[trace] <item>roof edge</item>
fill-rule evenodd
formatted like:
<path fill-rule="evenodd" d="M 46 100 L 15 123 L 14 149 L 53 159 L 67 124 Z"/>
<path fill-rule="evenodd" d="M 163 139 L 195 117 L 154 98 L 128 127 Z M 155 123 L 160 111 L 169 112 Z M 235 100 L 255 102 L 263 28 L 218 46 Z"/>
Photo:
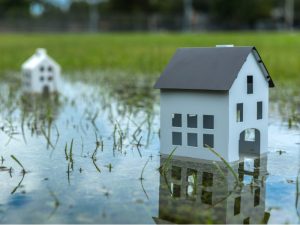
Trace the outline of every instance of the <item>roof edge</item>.
<path fill-rule="evenodd" d="M 269 87 L 270 88 L 276 87 L 275 86 L 275 85 L 266 66 L 265 65 L 260 55 L 255 46 L 254 45 L 252 51 L 253 51 L 257 54 L 258 58 L 258 60 L 255 56 L 255 53 L 254 56 L 256 58 L 257 62 L 261 68 L 261 66 L 263 67 L 263 71 L 262 71 L 265 76 L 267 83 L 268 81 Z"/>

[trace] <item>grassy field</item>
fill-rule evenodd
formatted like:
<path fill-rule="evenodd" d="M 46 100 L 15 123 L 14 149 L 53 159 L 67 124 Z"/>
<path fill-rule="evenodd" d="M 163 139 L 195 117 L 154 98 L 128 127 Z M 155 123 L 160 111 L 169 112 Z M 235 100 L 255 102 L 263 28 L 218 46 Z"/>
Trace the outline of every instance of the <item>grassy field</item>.
<path fill-rule="evenodd" d="M 0 64 L 0 74 L 4 74 L 8 71 L 19 71 L 21 65 L 24 60 L 34 52 L 35 48 L 42 47 L 47 48 L 48 52 L 61 64 L 64 72 L 80 71 L 87 70 L 104 70 L 108 69 L 121 70 L 134 74 L 155 74 L 160 73 L 170 58 L 178 47 L 209 46 L 214 46 L 218 44 L 253 45 L 257 47 L 271 74 L 275 80 L 288 81 L 300 81 L 299 70 L 300 72 L 300 33 L 250 33 L 212 33 L 194 34 L 160 33 L 156 34 L 138 33 L 129 34 L 123 33 L 99 34 L 1 34 L 0 39 L 0 51 L 1 55 Z"/>

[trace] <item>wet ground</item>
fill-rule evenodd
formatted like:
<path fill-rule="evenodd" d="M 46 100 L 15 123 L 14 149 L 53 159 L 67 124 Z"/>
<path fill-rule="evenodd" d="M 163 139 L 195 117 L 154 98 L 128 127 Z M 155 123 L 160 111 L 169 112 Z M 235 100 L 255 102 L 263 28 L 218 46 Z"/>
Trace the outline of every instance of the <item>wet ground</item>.
<path fill-rule="evenodd" d="M 18 85 L 13 81 L 2 81 L 0 92 L 0 223 L 157 223 L 161 222 L 188 223 L 298 223 L 300 208 L 298 201 L 299 187 L 298 181 L 300 158 L 299 101 L 294 92 L 288 91 L 280 96 L 273 94 L 271 98 L 269 128 L 269 154 L 257 162 L 250 159 L 242 165 L 232 166 L 239 179 L 235 180 L 234 176 L 225 164 L 214 164 L 203 161 L 191 161 L 174 157 L 170 159 L 161 158 L 159 154 L 159 97 L 157 92 L 152 89 L 153 79 L 142 78 L 127 80 L 125 76 L 120 76 L 110 83 L 105 79 L 94 81 L 63 80 L 60 96 L 52 97 L 23 96 Z M 164 170 L 158 170 L 162 165 Z"/>

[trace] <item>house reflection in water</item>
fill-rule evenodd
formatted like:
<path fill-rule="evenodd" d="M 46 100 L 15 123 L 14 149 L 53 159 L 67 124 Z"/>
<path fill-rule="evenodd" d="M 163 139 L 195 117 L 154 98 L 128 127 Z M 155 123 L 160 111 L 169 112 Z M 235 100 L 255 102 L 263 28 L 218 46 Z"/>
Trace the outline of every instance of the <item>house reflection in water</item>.
<path fill-rule="evenodd" d="M 159 216 L 153 218 L 156 223 L 227 223 L 250 224 L 267 223 L 270 215 L 265 209 L 265 200 L 266 188 L 264 184 L 267 174 L 267 156 L 263 158 L 251 158 L 239 163 L 232 167 L 238 176 L 240 181 L 243 182 L 243 186 L 237 186 L 236 180 L 231 172 L 224 164 L 208 161 L 174 157 L 169 161 L 165 158 L 161 158 L 161 165 L 167 165 L 160 177 L 159 204 Z"/>

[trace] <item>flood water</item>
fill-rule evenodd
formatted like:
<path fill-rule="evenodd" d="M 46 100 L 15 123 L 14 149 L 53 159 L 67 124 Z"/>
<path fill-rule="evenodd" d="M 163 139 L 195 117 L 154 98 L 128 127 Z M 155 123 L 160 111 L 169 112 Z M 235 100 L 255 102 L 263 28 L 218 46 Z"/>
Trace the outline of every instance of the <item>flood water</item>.
<path fill-rule="evenodd" d="M 268 155 L 259 159 L 248 159 L 243 163 L 232 166 L 238 178 L 238 182 L 225 164 L 176 157 L 168 159 L 160 157 L 159 132 L 159 96 L 156 90 L 152 89 L 153 80 L 141 79 L 133 83 L 121 80 L 108 86 L 103 80 L 96 82 L 84 82 L 66 79 L 62 81 L 61 94 L 57 97 L 44 97 L 22 96 L 19 86 L 12 82 L 1 81 L 0 97 L 0 223 L 191 223 L 299 223 L 300 204 L 298 200 L 300 153 L 299 109 L 299 101 L 294 105 L 284 101 L 280 103 L 277 96 L 271 98 L 270 109 Z M 289 120 L 287 116 L 291 107 L 296 116 Z M 159 171 L 161 165 L 164 170 Z"/>

